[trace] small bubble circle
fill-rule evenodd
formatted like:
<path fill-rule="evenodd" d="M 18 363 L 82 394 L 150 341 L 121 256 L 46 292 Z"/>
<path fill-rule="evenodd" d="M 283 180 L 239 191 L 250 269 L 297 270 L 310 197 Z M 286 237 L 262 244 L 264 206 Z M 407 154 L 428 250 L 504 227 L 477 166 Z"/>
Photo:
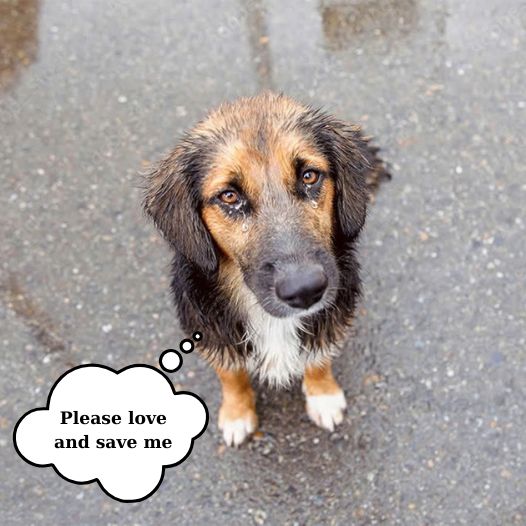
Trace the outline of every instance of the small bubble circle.
<path fill-rule="evenodd" d="M 179 347 L 181 351 L 187 353 L 191 352 L 194 348 L 194 344 L 192 340 L 188 339 L 184 339 L 180 342 Z"/>
<path fill-rule="evenodd" d="M 196 341 L 200 341 L 202 338 L 202 334 L 200 332 L 196 331 L 193 335 L 192 338 Z"/>
<path fill-rule="evenodd" d="M 168 372 L 175 372 L 181 367 L 182 363 L 182 358 L 180 354 L 175 350 L 171 349 L 167 349 L 160 355 L 159 361 L 161 368 Z"/>

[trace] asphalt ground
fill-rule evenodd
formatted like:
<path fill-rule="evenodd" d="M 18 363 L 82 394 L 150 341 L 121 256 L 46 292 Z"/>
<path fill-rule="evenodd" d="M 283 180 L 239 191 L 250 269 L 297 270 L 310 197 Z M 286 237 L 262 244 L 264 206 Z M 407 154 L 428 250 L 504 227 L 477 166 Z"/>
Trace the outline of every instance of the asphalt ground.
<path fill-rule="evenodd" d="M 0 522 L 9 525 L 54 525 L 249 524 L 526 525 L 526 307 L 526 231 L 524 213 L 526 201 L 526 5 L 523 0 L 288 1 L 158 2 L 1 0 L 0 5 L 0 409 Z M 346 420 L 332 435 L 313 426 L 305 415 L 299 385 L 289 392 L 257 389 L 262 436 L 236 451 L 224 447 L 214 419 L 219 405 L 219 386 L 212 371 L 192 353 L 173 379 L 177 388 L 189 389 L 205 399 L 213 418 L 185 464 L 168 470 L 159 491 L 143 503 L 127 504 L 110 500 L 96 484 L 78 486 L 64 481 L 49 468 L 35 469 L 18 458 L 12 445 L 12 428 L 24 411 L 44 405 L 50 387 L 62 372 L 79 363 L 101 363 L 116 368 L 136 363 L 157 364 L 159 353 L 185 337 L 178 327 L 168 290 L 169 251 L 140 210 L 141 191 L 137 174 L 175 144 L 182 131 L 218 103 L 269 88 L 286 93 L 362 125 L 375 136 L 393 170 L 393 181 L 384 185 L 369 216 L 360 251 L 365 287 L 353 333 L 334 368 L 350 402 Z"/>

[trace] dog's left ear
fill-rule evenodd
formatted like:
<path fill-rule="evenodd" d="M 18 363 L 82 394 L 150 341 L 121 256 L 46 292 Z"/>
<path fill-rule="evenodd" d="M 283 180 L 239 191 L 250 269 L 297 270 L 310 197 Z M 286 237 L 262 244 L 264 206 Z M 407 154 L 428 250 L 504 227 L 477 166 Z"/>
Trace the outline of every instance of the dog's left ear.
<path fill-rule="evenodd" d="M 146 193 L 143 205 L 145 210 L 170 244 L 191 262 L 199 267 L 202 272 L 209 274 L 217 270 L 218 261 L 213 241 L 200 216 L 199 210 L 200 202 L 198 184 L 200 172 L 203 168 L 203 160 L 206 154 L 188 141 L 184 141 L 151 172 L 147 178 L 147 184 Z"/>
<path fill-rule="evenodd" d="M 358 127 L 351 126 L 335 119 L 329 127 L 329 132 L 332 136 L 332 154 L 330 158 L 330 163 L 334 168 L 334 172 L 336 188 L 336 205 L 339 225 L 345 238 L 351 240 L 357 236 L 365 223 L 368 200 L 366 181 L 367 173 L 372 169 L 372 162 L 367 143 L 363 138 Z"/>
<path fill-rule="evenodd" d="M 353 126 L 320 112 L 315 112 L 313 121 L 315 137 L 328 159 L 336 188 L 336 219 L 342 234 L 346 239 L 351 240 L 357 236 L 364 225 L 368 200 L 366 177 L 372 166 L 373 158 L 366 139 L 362 136 L 359 127 Z"/>

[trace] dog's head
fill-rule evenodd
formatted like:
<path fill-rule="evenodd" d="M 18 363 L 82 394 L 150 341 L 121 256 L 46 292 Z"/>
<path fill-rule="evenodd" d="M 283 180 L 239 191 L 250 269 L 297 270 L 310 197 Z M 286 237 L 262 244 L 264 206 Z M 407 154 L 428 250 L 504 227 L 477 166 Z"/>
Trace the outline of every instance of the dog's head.
<path fill-rule="evenodd" d="M 220 267 L 236 269 L 263 308 L 272 316 L 281 317 L 310 314 L 330 304 L 335 299 L 340 281 L 338 259 L 359 233 L 365 220 L 367 197 L 365 187 L 365 175 L 369 167 L 366 144 L 358 129 L 280 95 L 266 94 L 222 106 L 195 127 L 149 177 L 145 208 L 169 242 L 206 277 L 215 274 Z"/>

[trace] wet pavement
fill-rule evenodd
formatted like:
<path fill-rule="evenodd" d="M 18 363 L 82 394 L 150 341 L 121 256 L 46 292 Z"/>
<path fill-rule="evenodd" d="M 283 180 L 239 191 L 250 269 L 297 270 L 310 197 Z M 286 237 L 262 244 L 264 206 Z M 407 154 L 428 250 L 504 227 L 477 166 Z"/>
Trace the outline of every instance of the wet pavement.
<path fill-rule="evenodd" d="M 526 3 L 522 0 L 279 1 L 171 2 L 0 0 L 0 347 L 2 354 L 0 392 L 0 506 L 4 525 L 288 524 L 526 525 L 526 218 Z M 159 492 L 146 501 L 129 505 L 110 500 L 96 485 L 76 486 L 61 479 L 50 469 L 32 468 L 15 455 L 11 440 L 12 428 L 20 414 L 45 402 L 49 388 L 62 372 L 81 362 L 98 362 L 118 368 L 133 363 L 156 363 L 159 353 L 181 339 L 168 292 L 168 249 L 141 213 L 138 172 L 172 146 L 181 132 L 217 103 L 266 88 L 280 90 L 364 125 L 376 137 L 393 169 L 394 181 L 384 186 L 371 212 L 361 246 L 365 291 L 352 337 L 335 370 L 351 404 L 345 422 L 332 436 L 312 426 L 305 417 L 299 386 L 287 393 L 258 389 L 262 437 L 237 451 L 223 448 L 214 419 L 187 462 L 168 471 Z M 217 380 L 205 364 L 191 354 L 173 382 L 202 396 L 215 416 L 219 401 Z"/>

